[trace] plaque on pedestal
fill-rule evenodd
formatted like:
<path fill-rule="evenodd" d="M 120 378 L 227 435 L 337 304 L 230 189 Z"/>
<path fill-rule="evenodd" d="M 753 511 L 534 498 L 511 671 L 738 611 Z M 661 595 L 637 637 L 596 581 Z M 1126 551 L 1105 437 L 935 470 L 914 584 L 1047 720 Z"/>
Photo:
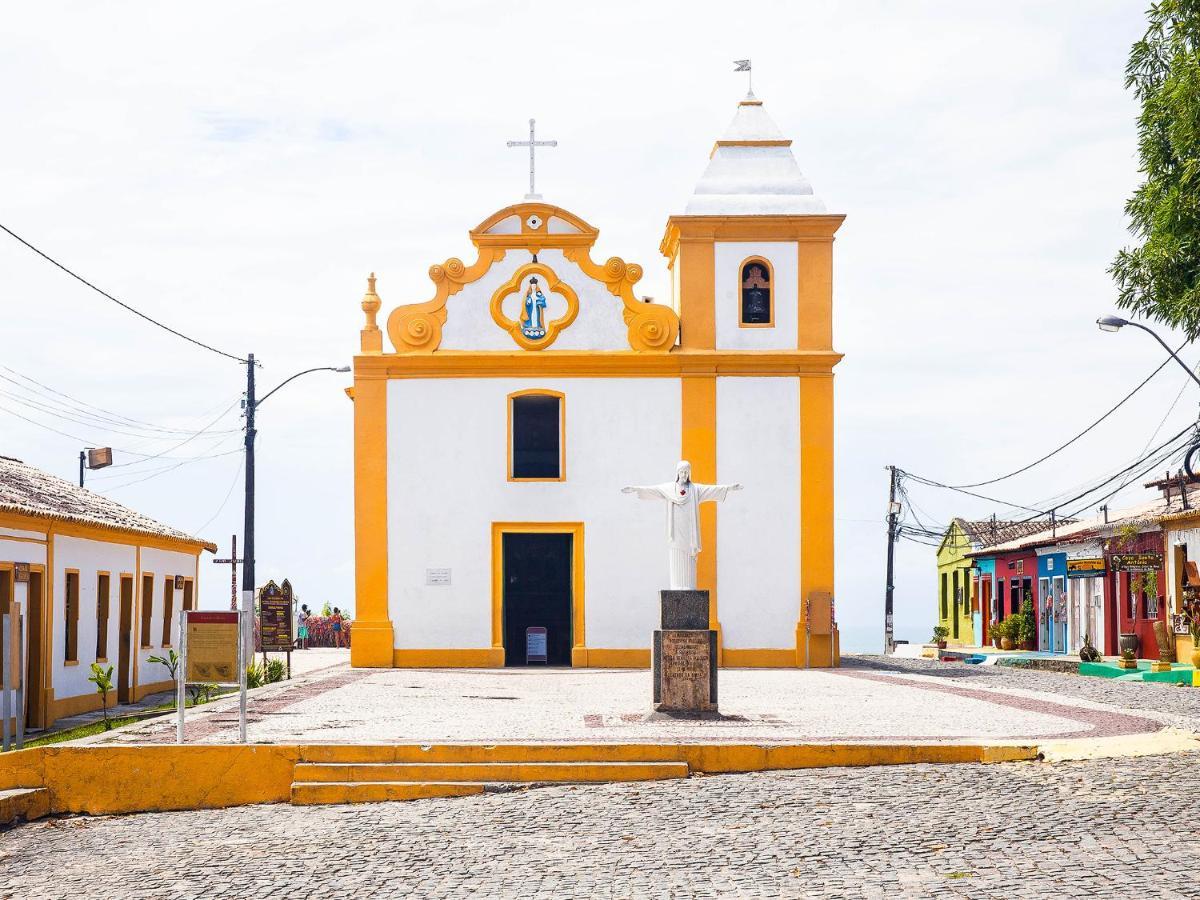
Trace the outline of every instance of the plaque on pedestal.
<path fill-rule="evenodd" d="M 653 655 L 653 698 L 656 712 L 687 715 L 717 714 L 717 696 L 716 631 L 709 629 L 709 593 L 701 590 L 663 590 L 661 594 L 661 629 L 654 632 Z"/>

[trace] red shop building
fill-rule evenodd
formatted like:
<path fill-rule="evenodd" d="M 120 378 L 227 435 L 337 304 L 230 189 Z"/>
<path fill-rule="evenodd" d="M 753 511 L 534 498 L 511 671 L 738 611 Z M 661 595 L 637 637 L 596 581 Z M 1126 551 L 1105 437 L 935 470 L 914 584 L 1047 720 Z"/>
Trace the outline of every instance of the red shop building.
<path fill-rule="evenodd" d="M 1105 584 L 1106 642 L 1105 653 L 1114 655 L 1131 646 L 1139 658 L 1158 658 L 1158 646 L 1154 631 L 1155 621 L 1166 621 L 1167 610 L 1164 535 L 1156 522 L 1144 525 L 1135 535 L 1119 528 L 1105 544 L 1105 557 L 1108 574 Z"/>

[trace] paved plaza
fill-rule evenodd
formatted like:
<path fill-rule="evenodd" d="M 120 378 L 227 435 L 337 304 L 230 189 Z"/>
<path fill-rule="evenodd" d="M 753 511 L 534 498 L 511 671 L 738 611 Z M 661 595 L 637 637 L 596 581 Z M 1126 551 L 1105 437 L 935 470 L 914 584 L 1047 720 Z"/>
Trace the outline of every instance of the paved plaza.
<path fill-rule="evenodd" d="M 301 807 L 277 805 L 119 816 L 49 818 L 0 833 L 0 898 L 256 896 L 315 897 L 673 896 L 898 897 L 1192 897 L 1200 859 L 1187 799 L 1200 759 L 1193 751 L 1062 762 L 886 766 L 699 776 L 677 781 L 531 787 L 470 797 L 395 803 Z M 930 740 L 960 740 L 972 734 L 1037 735 L 1136 734 L 1165 727 L 1200 732 L 1200 690 L 922 660 L 855 658 L 837 673 L 723 671 L 724 706 L 744 718 L 727 723 L 685 723 L 706 733 L 779 734 L 767 727 L 775 714 L 784 732 L 869 739 L 899 723 Z M 251 737 L 291 730 L 324 742 L 344 740 L 370 716 L 370 704 L 397 738 L 479 734 L 481 710 L 497 710 L 489 731 L 515 728 L 514 740 L 553 727 L 561 738 L 625 739 L 626 731 L 657 728 L 651 721 L 623 722 L 616 710 L 646 705 L 631 694 L 645 679 L 640 672 L 360 672 L 338 665 L 262 691 Z M 228 714 L 217 712 L 207 739 L 225 740 Z M 140 739 L 159 739 L 158 726 L 145 725 Z M 532 710 L 526 723 L 509 708 Z"/>
<path fill-rule="evenodd" d="M 690 897 L 694 896 L 1063 898 L 1068 897 L 1193 897 L 1200 852 L 1184 799 L 1200 762 L 1196 753 L 1091 762 L 927 765 L 710 776 L 672 782 L 552 787 L 458 799 L 327 807 L 255 806 L 225 810 L 43 820 L 0 835 L 0 896 L 17 898 L 336 897 Z"/>
<path fill-rule="evenodd" d="M 270 743 L 509 742 L 739 742 L 762 743 L 883 741 L 918 742 L 1041 741 L 1062 738 L 1098 738 L 1154 733 L 1167 726 L 1191 729 L 1199 712 L 1167 702 L 1158 708 L 1143 702 L 1145 694 L 1183 700 L 1191 691 L 1155 685 L 1110 685 L 1101 680 L 951 664 L 859 658 L 836 670 L 724 670 L 721 674 L 721 721 L 682 721 L 650 716 L 650 673 L 639 670 L 358 670 L 337 664 L 252 693 L 249 705 L 249 740 Z M 230 698 L 189 712 L 189 742 L 232 742 L 237 736 L 236 699 Z M 174 742 L 174 719 L 164 718 L 89 739 L 98 743 Z"/>

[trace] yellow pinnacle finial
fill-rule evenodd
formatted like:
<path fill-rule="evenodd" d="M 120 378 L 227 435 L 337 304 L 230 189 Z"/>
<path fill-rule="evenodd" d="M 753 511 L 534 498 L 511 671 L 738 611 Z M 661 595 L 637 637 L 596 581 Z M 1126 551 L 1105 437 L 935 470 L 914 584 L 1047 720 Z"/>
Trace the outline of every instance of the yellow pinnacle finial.
<path fill-rule="evenodd" d="M 382 333 L 376 322 L 376 316 L 381 306 L 381 300 L 376 292 L 376 278 L 375 273 L 371 272 L 368 278 L 368 289 L 362 300 L 361 306 L 366 316 L 366 323 L 361 332 L 361 349 L 363 353 L 378 354 L 382 352 Z"/>

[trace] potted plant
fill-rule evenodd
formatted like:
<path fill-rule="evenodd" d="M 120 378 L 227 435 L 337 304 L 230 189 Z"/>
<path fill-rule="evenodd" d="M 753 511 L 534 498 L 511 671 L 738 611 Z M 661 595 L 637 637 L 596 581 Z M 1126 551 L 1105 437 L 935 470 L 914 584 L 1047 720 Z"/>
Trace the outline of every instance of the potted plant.
<path fill-rule="evenodd" d="M 1000 639 L 1000 646 L 1002 650 L 1011 651 L 1015 646 L 1013 640 L 1015 617 L 1011 615 L 1003 621 L 997 624 L 995 629 Z"/>
<path fill-rule="evenodd" d="M 947 645 L 947 640 L 949 633 L 949 629 L 945 626 L 939 625 L 934 628 L 932 638 L 938 649 L 945 649 Z"/>
<path fill-rule="evenodd" d="M 1118 662 L 1119 667 L 1123 669 L 1137 669 L 1137 661 L 1135 653 L 1132 649 L 1127 648 L 1121 651 L 1121 658 Z"/>
<path fill-rule="evenodd" d="M 1084 642 L 1079 652 L 1080 658 L 1082 662 L 1099 662 L 1102 658 L 1100 653 L 1097 648 L 1093 645 L 1090 634 L 1085 634 Z"/>
<path fill-rule="evenodd" d="M 1027 593 L 1022 603 L 1018 619 L 1017 633 L 1013 636 L 1015 642 L 1023 649 L 1029 651 L 1037 649 L 1037 632 L 1032 597 Z"/>
<path fill-rule="evenodd" d="M 1194 668 L 1200 669 L 1200 594 L 1194 588 L 1185 588 L 1183 596 L 1183 612 L 1187 616 L 1189 632 L 1191 636 L 1193 647 L 1191 655 L 1191 662 Z"/>

